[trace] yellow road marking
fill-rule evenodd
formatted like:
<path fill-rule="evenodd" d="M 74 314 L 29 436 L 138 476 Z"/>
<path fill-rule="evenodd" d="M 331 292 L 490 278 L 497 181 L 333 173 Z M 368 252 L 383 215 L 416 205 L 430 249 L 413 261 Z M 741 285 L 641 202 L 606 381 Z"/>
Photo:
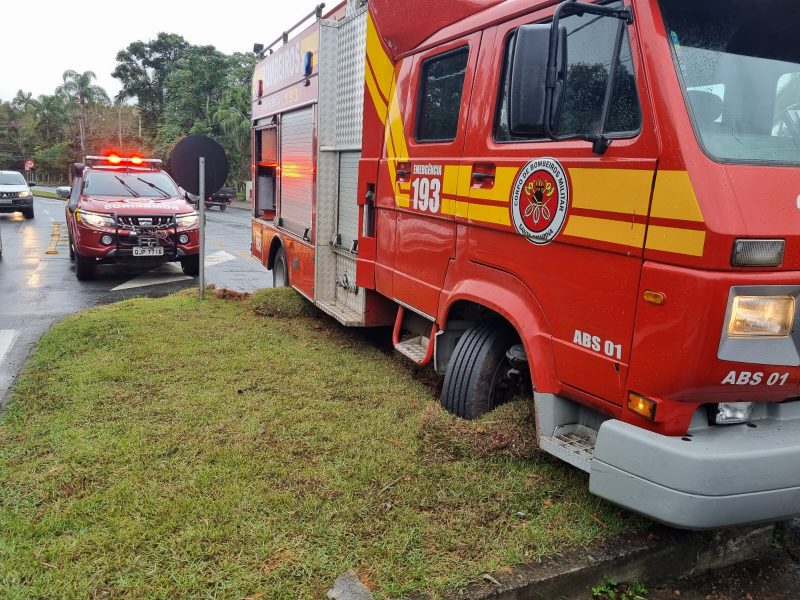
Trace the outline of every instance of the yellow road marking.
<path fill-rule="evenodd" d="M 60 223 L 52 222 L 52 227 L 51 238 L 49 246 L 45 254 L 50 255 L 56 255 L 60 253 L 55 248 L 59 245 L 60 235 Z"/>

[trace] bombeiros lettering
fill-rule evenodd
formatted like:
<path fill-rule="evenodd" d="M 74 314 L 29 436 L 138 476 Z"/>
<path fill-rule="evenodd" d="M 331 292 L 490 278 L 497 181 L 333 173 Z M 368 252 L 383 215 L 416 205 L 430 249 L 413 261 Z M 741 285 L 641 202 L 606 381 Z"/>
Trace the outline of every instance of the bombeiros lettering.
<path fill-rule="evenodd" d="M 543 245 L 551 243 L 559 234 L 564 226 L 569 209 L 570 199 L 569 183 L 566 171 L 558 160 L 551 158 L 541 158 L 529 161 L 519 172 L 513 185 L 510 204 L 511 220 L 516 231 L 534 244 Z"/>

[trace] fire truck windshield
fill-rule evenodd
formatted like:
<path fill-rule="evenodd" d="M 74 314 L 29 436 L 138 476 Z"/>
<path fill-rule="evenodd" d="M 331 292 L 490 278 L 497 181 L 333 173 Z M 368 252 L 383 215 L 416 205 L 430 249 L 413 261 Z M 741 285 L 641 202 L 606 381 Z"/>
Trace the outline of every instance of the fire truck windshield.
<path fill-rule="evenodd" d="M 797 33 L 800 29 L 800 17 L 795 0 L 763 0 L 756 2 L 741 0 L 660 0 L 661 10 L 697 135 L 706 152 L 720 161 L 733 162 L 794 164 L 800 162 L 800 46 L 797 42 Z"/>
<path fill-rule="evenodd" d="M 161 172 L 127 172 L 119 170 L 107 171 L 91 170 L 86 176 L 83 193 L 88 195 L 103 196 L 136 197 L 173 197 L 179 195 L 177 188 L 169 177 Z"/>

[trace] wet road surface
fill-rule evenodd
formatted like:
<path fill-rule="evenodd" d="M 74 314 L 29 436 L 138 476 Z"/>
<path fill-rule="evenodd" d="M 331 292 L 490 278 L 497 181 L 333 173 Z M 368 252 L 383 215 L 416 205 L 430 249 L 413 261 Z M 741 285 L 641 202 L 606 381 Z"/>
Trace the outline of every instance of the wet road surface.
<path fill-rule="evenodd" d="M 35 202 L 35 218 L 27 221 L 20 213 L 0 214 L 0 233 L 3 243 L 3 252 L 0 261 L 0 409 L 7 403 L 11 383 L 39 338 L 53 323 L 76 311 L 96 305 L 139 296 L 159 296 L 197 285 L 197 279 L 183 275 L 178 263 L 169 263 L 152 270 L 114 265 L 99 266 L 96 281 L 80 282 L 76 279 L 73 264 L 69 259 L 63 201 L 36 197 Z M 250 291 L 271 285 L 271 274 L 250 257 L 250 219 L 248 210 L 231 208 L 222 214 L 218 209 L 207 210 L 206 283 L 243 291 Z"/>

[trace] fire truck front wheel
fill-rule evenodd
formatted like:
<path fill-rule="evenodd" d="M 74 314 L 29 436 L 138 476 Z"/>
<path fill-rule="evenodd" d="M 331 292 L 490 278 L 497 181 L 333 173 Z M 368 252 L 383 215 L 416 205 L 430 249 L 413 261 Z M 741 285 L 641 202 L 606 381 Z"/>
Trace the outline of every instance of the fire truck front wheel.
<path fill-rule="evenodd" d="M 445 376 L 441 399 L 441 403 L 446 410 L 464 419 L 474 419 L 493 410 L 510 399 L 515 395 L 520 383 L 513 375 L 514 371 L 506 356 L 509 349 L 520 341 L 512 327 L 504 321 L 497 319 L 489 319 L 478 323 L 466 331 L 457 343 L 449 362 Z"/>
<path fill-rule="evenodd" d="M 289 285 L 288 270 L 285 252 L 282 246 L 277 249 L 275 256 L 272 270 L 273 280 L 273 288 L 286 287 Z"/>

